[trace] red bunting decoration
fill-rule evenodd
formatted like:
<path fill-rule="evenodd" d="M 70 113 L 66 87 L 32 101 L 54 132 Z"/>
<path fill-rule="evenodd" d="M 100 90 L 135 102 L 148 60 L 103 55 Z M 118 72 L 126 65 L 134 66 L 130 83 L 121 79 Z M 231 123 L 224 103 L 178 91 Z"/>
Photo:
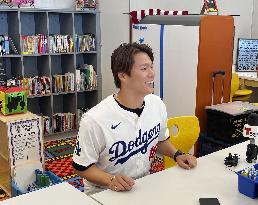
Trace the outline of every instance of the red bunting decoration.
<path fill-rule="evenodd" d="M 152 15 L 188 15 L 188 11 L 179 11 L 169 10 L 153 9 L 147 9 L 145 10 L 131 11 L 130 14 L 132 18 L 132 20 L 134 24 L 138 24 L 145 16 Z"/>

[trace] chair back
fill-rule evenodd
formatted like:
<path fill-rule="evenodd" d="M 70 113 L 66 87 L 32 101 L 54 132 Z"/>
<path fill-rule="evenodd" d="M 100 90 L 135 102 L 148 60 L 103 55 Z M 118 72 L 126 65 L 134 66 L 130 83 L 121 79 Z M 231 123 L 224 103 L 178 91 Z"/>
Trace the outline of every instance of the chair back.
<path fill-rule="evenodd" d="M 240 84 L 240 81 L 237 73 L 232 73 L 231 85 L 230 100 L 232 103 L 232 99 L 235 93 L 239 88 Z"/>
<path fill-rule="evenodd" d="M 193 146 L 196 142 L 199 136 L 200 131 L 199 122 L 198 118 L 195 116 L 181 116 L 177 117 L 169 118 L 167 122 L 167 127 L 169 131 L 170 136 L 170 140 L 175 147 L 185 153 L 188 153 Z M 164 161 L 165 169 L 176 165 L 176 163 L 172 158 L 164 156 Z M 176 135 L 173 134 L 173 126 L 177 127 L 177 131 L 178 131 Z"/>

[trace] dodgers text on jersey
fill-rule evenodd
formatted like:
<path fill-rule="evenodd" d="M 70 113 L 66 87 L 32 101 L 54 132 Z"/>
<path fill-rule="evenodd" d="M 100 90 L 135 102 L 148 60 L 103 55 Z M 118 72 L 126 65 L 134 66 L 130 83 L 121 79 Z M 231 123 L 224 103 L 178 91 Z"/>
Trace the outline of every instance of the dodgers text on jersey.
<path fill-rule="evenodd" d="M 116 161 L 115 164 L 116 165 L 120 163 L 121 164 L 125 163 L 128 160 L 133 156 L 139 153 L 140 152 L 143 154 L 147 153 L 148 147 L 159 135 L 160 133 L 160 123 L 159 123 L 151 129 L 147 131 L 143 132 L 140 128 L 139 133 L 135 141 L 130 141 L 127 143 L 124 141 L 118 141 L 113 144 L 109 150 L 109 154 L 111 155 L 109 161 L 112 162 Z"/>

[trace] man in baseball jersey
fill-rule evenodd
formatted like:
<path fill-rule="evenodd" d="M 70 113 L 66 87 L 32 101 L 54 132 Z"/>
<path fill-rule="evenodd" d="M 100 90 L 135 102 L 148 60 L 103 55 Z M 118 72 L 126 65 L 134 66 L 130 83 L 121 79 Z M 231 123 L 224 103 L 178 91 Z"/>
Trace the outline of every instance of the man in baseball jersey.
<path fill-rule="evenodd" d="M 156 152 L 174 158 L 180 167 L 187 169 L 195 167 L 197 163 L 195 156 L 187 155 L 176 149 L 169 140 L 167 134 L 167 115 L 166 108 L 162 100 L 157 96 L 152 94 L 154 90 L 153 86 L 154 78 L 153 62 L 154 58 L 151 48 L 145 44 L 130 43 L 120 45 L 113 53 L 111 57 L 111 67 L 116 87 L 119 88 L 118 92 L 109 96 L 87 112 L 82 117 L 78 134 L 76 146 L 73 158 L 73 165 L 76 173 L 84 179 L 85 191 L 86 194 L 92 194 L 108 188 L 115 191 L 130 191 L 135 184 L 134 180 L 148 174 Z"/>

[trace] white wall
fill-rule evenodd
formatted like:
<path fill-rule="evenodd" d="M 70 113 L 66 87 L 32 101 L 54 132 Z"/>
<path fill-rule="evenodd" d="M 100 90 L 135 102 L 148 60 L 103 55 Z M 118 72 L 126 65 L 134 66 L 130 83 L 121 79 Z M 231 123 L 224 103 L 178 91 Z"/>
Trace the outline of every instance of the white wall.
<path fill-rule="evenodd" d="M 253 13 L 253 1 L 255 0 L 220 0 L 218 1 L 217 1 L 222 11 L 221 13 L 226 15 L 232 15 L 236 14 L 237 15 L 241 15 L 238 17 L 234 17 L 235 27 L 234 52 L 233 59 L 233 64 L 237 63 L 236 62 L 237 50 L 237 46 L 238 38 L 251 38 L 252 15 Z"/>
<path fill-rule="evenodd" d="M 258 19 L 257 21 L 258 17 L 258 1 L 256 0 L 254 0 L 253 12 L 252 29 L 252 35 L 251 37 L 255 39 L 258 39 Z"/>
<path fill-rule="evenodd" d="M 253 5 L 254 1 L 256 2 L 256 9 L 258 6 L 258 2 L 257 0 L 217 0 L 217 5 L 220 11 L 220 14 L 225 15 L 241 15 L 238 17 L 234 17 L 235 23 L 235 48 L 237 48 L 237 42 L 238 38 L 251 38 L 252 19 L 253 11 Z M 190 14 L 199 14 L 203 5 L 203 0 L 173 0 L 175 1 L 167 0 L 162 0 L 158 1 L 154 0 L 131 0 L 131 10 L 135 10 L 151 8 L 160 8 L 166 10 L 188 10 Z M 234 50 L 233 62 L 235 63 L 236 55 L 236 50 Z M 258 29 L 258 21 L 257 23 L 256 29 Z"/>
<path fill-rule="evenodd" d="M 102 40 L 102 61 L 101 65 L 103 81 L 102 88 L 102 96 L 104 97 L 110 94 L 114 91 L 114 87 L 113 78 L 110 69 L 110 57 L 113 49 L 123 42 L 129 42 L 129 25 L 128 16 L 123 14 L 125 12 L 129 12 L 129 0 L 104 0 L 100 1 L 101 17 L 101 28 L 102 32 L 101 36 Z M 252 28 L 253 2 L 255 6 L 255 10 L 254 19 L 257 19 L 258 11 L 258 0 L 217 0 L 217 4 L 220 10 L 220 13 L 226 15 L 235 14 L 239 14 L 241 17 L 234 17 L 235 21 L 235 48 L 237 48 L 237 38 L 245 38 L 258 37 L 258 22 L 253 21 L 253 26 Z M 145 9 L 150 8 L 159 8 L 169 10 L 187 10 L 191 13 L 199 13 L 202 7 L 203 0 L 154 0 L 130 0 L 131 6 L 130 4 L 131 10 Z M 235 63 L 236 55 L 236 49 L 234 52 L 234 59 L 233 63 Z"/>
<path fill-rule="evenodd" d="M 101 25 L 100 23 L 101 29 L 101 37 L 102 41 L 101 54 L 101 61 L 102 83 L 102 97 L 104 98 L 111 94 L 115 91 L 115 87 L 113 77 L 111 70 L 111 55 L 114 49 L 120 45 L 120 44 L 125 42 L 129 42 L 129 19 L 128 15 L 124 14 L 129 12 L 129 0 L 105 0 L 100 2 L 100 10 L 101 12 L 100 17 Z"/>

